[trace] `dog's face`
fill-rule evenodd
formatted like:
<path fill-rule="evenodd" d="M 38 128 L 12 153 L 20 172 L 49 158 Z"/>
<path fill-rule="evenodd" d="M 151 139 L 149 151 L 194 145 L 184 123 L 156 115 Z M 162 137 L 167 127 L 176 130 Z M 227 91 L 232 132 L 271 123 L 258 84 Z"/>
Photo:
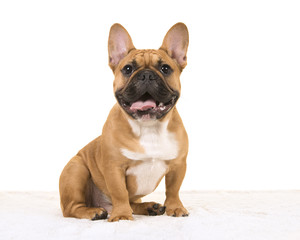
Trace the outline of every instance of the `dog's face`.
<path fill-rule="evenodd" d="M 136 50 L 128 33 L 120 24 L 115 24 L 111 27 L 108 44 L 109 56 L 109 64 L 113 71 L 115 76 L 114 85 L 114 90 L 116 98 L 120 106 L 131 118 L 143 120 L 161 119 L 173 109 L 180 95 L 180 76 L 181 72 L 186 65 L 186 55 L 188 44 L 188 31 L 186 27 L 183 23 L 177 23 L 169 30 L 164 39 L 161 48 L 157 50 Z"/>

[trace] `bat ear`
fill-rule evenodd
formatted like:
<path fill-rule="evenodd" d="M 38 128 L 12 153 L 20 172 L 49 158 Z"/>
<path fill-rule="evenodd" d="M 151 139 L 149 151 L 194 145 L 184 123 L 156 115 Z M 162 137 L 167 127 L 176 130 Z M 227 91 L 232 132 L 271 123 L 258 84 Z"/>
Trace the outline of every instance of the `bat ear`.
<path fill-rule="evenodd" d="M 132 40 L 126 29 L 121 25 L 117 23 L 113 25 L 112 26 L 110 30 L 108 42 L 109 65 L 110 66 L 113 71 L 121 60 L 128 54 L 130 50 L 135 49 L 134 44 L 133 46 Z"/>
<path fill-rule="evenodd" d="M 189 37 L 188 30 L 185 24 L 183 23 L 178 23 L 171 27 L 170 29 L 165 36 L 161 47 L 160 48 L 168 53 L 168 55 L 176 61 L 182 69 L 186 66 L 187 62 L 187 57 L 186 57 L 189 41 Z"/>

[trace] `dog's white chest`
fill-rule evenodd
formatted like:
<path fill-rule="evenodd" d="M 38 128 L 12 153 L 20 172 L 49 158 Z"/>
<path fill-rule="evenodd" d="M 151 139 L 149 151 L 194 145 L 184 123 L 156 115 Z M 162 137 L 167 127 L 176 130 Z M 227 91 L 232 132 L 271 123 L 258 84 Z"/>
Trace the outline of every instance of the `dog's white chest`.
<path fill-rule="evenodd" d="M 174 134 L 170 133 L 167 129 L 168 122 L 158 122 L 152 125 L 144 125 L 134 121 L 129 120 L 129 122 L 135 135 L 141 139 L 139 141 L 141 146 L 145 149 L 143 153 L 130 151 L 128 149 L 122 148 L 121 151 L 124 156 L 132 160 L 153 160 L 151 159 L 160 160 L 171 160 L 176 158 L 178 153 L 178 149 L 177 142 L 175 138 Z"/>
<path fill-rule="evenodd" d="M 128 169 L 125 175 L 134 175 L 136 178 L 137 190 L 135 194 L 138 195 L 146 195 L 150 193 L 154 190 L 157 185 L 159 180 L 164 176 L 167 170 L 167 166 L 165 161 L 171 160 L 176 158 L 178 154 L 178 149 L 177 142 L 174 135 L 167 130 L 168 122 L 157 122 L 154 124 L 142 124 L 135 121 L 129 120 L 132 130 L 135 135 L 139 137 L 139 143 L 143 148 L 145 152 L 134 152 L 124 148 L 121 149 L 121 153 L 129 159 L 136 161 L 141 160 L 142 163 Z"/>
<path fill-rule="evenodd" d="M 164 176 L 167 169 L 167 166 L 164 161 L 158 160 L 148 160 L 136 166 L 130 168 L 126 171 L 126 175 L 134 175 L 136 178 L 137 189 L 135 193 L 137 195 L 146 195 L 152 192 L 153 192 L 161 178 Z"/>

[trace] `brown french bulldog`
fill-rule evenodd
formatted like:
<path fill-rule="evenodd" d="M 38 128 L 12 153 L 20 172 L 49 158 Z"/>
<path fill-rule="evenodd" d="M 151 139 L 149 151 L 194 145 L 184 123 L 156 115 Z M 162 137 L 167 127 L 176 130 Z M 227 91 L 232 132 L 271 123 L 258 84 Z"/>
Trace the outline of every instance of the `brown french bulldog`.
<path fill-rule="evenodd" d="M 133 220 L 132 214 L 153 215 L 161 215 L 165 213 L 170 216 L 188 216 L 188 212 L 184 207 L 179 197 L 179 190 L 186 172 L 186 159 L 188 152 L 188 137 L 178 112 L 175 106 L 180 94 L 181 86 L 179 77 L 186 64 L 186 56 L 189 40 L 187 27 L 182 23 L 176 23 L 167 33 L 160 48 L 156 50 L 149 49 L 145 50 L 135 49 L 130 36 L 124 27 L 119 24 L 115 24 L 111 27 L 108 41 L 109 63 L 115 77 L 113 84 L 114 91 L 117 102 L 112 109 L 109 114 L 101 135 L 79 151 L 77 155 L 70 160 L 63 170 L 60 177 L 59 186 L 62 213 L 66 217 L 85 218 L 93 220 L 106 219 L 110 215 L 108 221 Z M 164 205 L 153 202 L 142 202 L 140 198 L 154 191 L 164 175 L 166 186 L 166 199 Z"/>

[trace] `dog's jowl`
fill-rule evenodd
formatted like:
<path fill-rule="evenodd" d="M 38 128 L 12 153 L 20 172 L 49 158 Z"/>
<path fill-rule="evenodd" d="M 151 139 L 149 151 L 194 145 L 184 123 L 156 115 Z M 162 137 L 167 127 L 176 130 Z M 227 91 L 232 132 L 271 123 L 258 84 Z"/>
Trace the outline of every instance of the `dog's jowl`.
<path fill-rule="evenodd" d="M 160 48 L 156 50 L 149 49 L 145 50 L 136 49 L 126 29 L 119 24 L 114 24 L 111 28 L 108 42 L 109 64 L 115 76 L 113 84 L 116 102 L 109 114 L 101 135 L 83 148 L 69 162 L 65 167 L 60 177 L 59 186 L 62 212 L 65 217 L 85 218 L 93 220 L 105 219 L 109 216 L 108 221 L 133 220 L 132 214 L 155 215 L 161 215 L 165 213 L 170 216 L 180 217 L 189 215 L 179 198 L 179 190 L 185 175 L 188 149 L 188 137 L 176 107 L 181 92 L 180 75 L 186 64 L 186 55 L 189 41 L 187 27 L 182 23 L 176 23 L 167 33 Z M 164 175 L 166 186 L 166 199 L 163 205 L 155 202 L 142 202 L 140 198 L 154 191 Z"/>

